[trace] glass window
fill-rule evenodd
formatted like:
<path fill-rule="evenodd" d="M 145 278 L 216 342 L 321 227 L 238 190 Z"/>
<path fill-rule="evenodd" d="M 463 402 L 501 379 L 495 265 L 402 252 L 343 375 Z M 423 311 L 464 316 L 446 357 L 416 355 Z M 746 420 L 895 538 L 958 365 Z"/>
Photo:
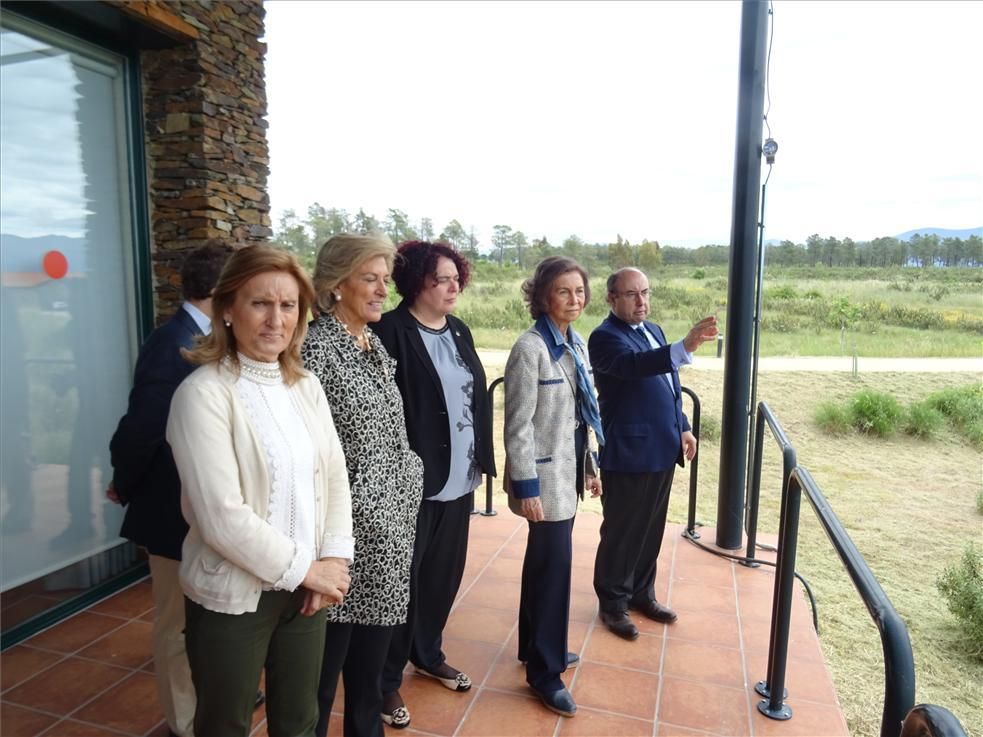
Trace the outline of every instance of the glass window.
<path fill-rule="evenodd" d="M 129 172 L 124 97 L 125 59 L 5 14 L 0 40 L 0 368 L 0 516 L 3 538 L 0 590 L 4 592 L 4 629 L 10 627 L 8 591 L 32 581 L 34 594 L 53 600 L 94 585 L 133 560 L 118 549 L 122 509 L 106 500 L 104 490 L 111 477 L 108 442 L 126 405 L 135 341 Z M 43 602 L 27 609 L 44 609 Z"/>

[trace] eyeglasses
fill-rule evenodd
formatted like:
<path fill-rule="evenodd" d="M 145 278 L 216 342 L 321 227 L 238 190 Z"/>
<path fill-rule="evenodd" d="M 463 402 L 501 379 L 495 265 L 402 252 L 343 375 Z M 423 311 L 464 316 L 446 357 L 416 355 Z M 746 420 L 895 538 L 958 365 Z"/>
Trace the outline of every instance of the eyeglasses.
<path fill-rule="evenodd" d="M 627 298 L 632 301 L 640 297 L 643 299 L 648 299 L 651 291 L 648 289 L 637 291 L 630 291 L 615 293 L 616 296 Z"/>

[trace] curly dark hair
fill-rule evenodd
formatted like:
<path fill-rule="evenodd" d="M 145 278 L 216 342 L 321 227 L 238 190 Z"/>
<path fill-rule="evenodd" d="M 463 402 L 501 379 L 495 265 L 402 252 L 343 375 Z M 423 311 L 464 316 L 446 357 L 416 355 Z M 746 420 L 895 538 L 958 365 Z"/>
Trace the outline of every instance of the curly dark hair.
<path fill-rule="evenodd" d="M 392 278 L 398 292 L 409 304 L 413 304 L 426 285 L 426 280 L 435 276 L 438 260 L 445 256 L 455 264 L 459 277 L 459 287 L 462 292 L 470 281 L 470 265 L 467 259 L 452 246 L 444 242 L 433 242 L 413 240 L 402 243 L 398 248 L 392 274 Z"/>
<path fill-rule="evenodd" d="M 555 280 L 566 273 L 573 272 L 579 273 L 583 280 L 585 292 L 584 310 L 590 302 L 591 296 L 588 273 L 578 262 L 571 258 L 563 256 L 550 256 L 539 262 L 533 276 L 527 279 L 522 285 L 523 296 L 528 305 L 531 316 L 534 320 L 548 313 L 550 291 Z"/>
<path fill-rule="evenodd" d="M 182 292 L 185 299 L 196 300 L 208 299 L 217 283 L 222 270 L 229 256 L 233 253 L 233 249 L 223 241 L 216 239 L 211 239 L 202 246 L 189 253 L 182 264 L 181 273 Z"/>

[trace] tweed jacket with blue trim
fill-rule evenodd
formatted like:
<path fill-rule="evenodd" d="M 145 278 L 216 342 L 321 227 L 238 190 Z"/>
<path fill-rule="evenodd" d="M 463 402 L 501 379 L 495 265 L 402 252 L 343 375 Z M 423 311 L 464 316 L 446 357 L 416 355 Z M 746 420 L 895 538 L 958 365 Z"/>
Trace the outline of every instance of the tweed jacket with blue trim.
<path fill-rule="evenodd" d="M 511 351 L 505 368 L 505 426 L 506 469 L 503 476 L 511 510 L 519 515 L 521 498 L 540 496 L 546 521 L 560 521 L 572 518 L 576 514 L 578 499 L 583 490 L 576 488 L 576 467 L 575 431 L 579 420 L 576 401 L 576 369 L 574 359 L 562 346 L 547 338 L 534 326 L 519 337 Z M 571 329 L 573 345 L 591 374 L 588 354 L 583 339 Z M 593 459 L 595 447 L 593 435 L 589 432 L 586 475 L 595 475 Z"/>

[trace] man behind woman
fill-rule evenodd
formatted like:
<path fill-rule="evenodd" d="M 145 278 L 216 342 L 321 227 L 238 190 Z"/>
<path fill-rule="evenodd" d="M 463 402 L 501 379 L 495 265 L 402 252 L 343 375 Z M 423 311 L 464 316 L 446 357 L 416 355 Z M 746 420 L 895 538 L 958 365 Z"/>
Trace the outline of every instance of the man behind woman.
<path fill-rule="evenodd" d="M 313 300 L 312 283 L 292 255 L 264 245 L 239 250 L 226 264 L 211 297 L 216 329 L 185 356 L 200 367 L 181 383 L 173 397 L 165 433 L 181 480 L 181 507 L 190 528 L 183 542 L 180 582 L 185 595 L 186 646 L 197 702 L 193 732 L 201 737 L 245 737 L 250 731 L 257 684 L 265 668 L 268 728 L 270 735 L 310 735 L 317 718 L 315 694 L 325 633 L 324 606 L 342 601 L 349 588 L 348 566 L 354 547 L 349 486 L 341 447 L 328 404 L 317 380 L 301 366 L 299 352 L 306 330 L 303 319 Z"/>

